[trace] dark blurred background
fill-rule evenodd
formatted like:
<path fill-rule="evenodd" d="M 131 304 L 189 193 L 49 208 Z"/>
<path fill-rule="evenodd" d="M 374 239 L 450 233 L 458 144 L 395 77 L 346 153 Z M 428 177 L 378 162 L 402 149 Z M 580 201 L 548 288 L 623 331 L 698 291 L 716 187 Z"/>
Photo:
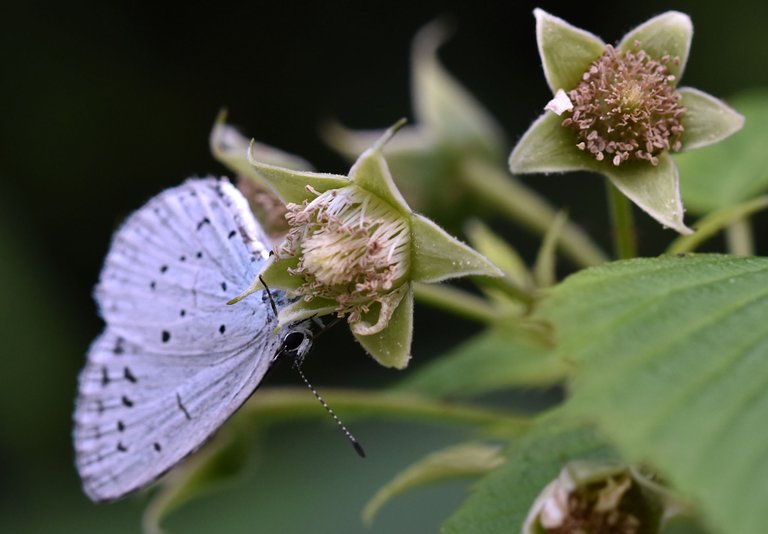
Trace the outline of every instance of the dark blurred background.
<path fill-rule="evenodd" d="M 455 21 L 455 35 L 440 52 L 445 66 L 487 106 L 507 131 L 510 148 L 550 98 L 536 51 L 532 10 L 537 5 L 612 42 L 652 15 L 674 8 L 690 13 L 696 28 L 692 51 L 683 82 L 724 98 L 744 88 L 768 85 L 765 32 L 768 4 L 741 0 L 719 3 L 690 1 L 670 2 L 410 2 L 404 5 L 381 1 L 204 3 L 60 2 L 55 1 L 5 2 L 0 9 L 0 103 L 0 296 L 0 532 L 136 532 L 143 499 L 111 505 L 92 506 L 82 494 L 72 463 L 71 418 L 77 375 L 89 343 L 102 328 L 91 295 L 114 228 L 153 194 L 190 176 L 226 172 L 208 152 L 208 134 L 219 108 L 228 106 L 231 121 L 257 139 L 306 158 L 322 171 L 344 173 L 349 166 L 322 143 L 317 128 L 323 119 L 337 118 L 350 127 L 379 128 L 410 114 L 409 47 L 417 28 L 443 14 Z M 361 532 L 360 507 L 378 486 L 428 450 L 454 442 L 460 435 L 442 428 L 390 422 L 356 422 L 371 456 L 362 467 L 328 421 L 284 425 L 269 436 L 243 482 L 185 509 L 169 519 L 168 528 L 176 532 L 230 531 Z M 373 364 L 339 327 L 315 349 L 304 369 L 317 384 L 377 387 L 398 379 L 398 373 Z M 464 483 L 411 493 L 386 507 L 370 532 L 431 532 L 462 499 Z M 572 176 L 528 176 L 524 180 L 553 199 L 608 247 L 602 182 Z M 473 327 L 434 311 L 418 307 L 413 366 L 419 365 L 471 334 Z M 657 254 L 672 236 L 638 214 L 643 254 Z M 505 229 L 506 236 L 531 259 L 537 240 Z M 271 378 L 272 382 L 299 383 L 287 371 Z"/>

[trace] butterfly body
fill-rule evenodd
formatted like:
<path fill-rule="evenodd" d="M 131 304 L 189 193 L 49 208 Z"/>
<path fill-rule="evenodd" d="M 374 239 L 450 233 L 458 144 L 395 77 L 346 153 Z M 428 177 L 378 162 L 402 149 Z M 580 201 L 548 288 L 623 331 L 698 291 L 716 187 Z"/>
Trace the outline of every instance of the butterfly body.
<path fill-rule="evenodd" d="M 114 236 L 94 295 L 107 327 L 89 348 L 86 366 L 80 374 L 78 397 L 74 413 L 76 462 L 86 494 L 95 501 L 111 501 L 146 486 L 203 444 L 256 389 L 278 353 L 290 327 L 276 334 L 276 319 L 265 294 L 258 292 L 232 306 L 226 303 L 250 285 L 269 256 L 268 239 L 253 217 L 244 197 L 225 179 L 190 179 L 182 185 L 160 193 L 127 219 Z M 285 304 L 284 294 L 272 292 L 277 305 Z"/>

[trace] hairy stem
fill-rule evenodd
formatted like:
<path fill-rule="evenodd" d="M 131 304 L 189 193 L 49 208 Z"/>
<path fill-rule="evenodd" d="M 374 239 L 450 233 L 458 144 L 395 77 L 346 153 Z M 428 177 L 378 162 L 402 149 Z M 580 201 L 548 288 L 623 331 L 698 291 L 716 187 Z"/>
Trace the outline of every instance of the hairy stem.
<path fill-rule="evenodd" d="M 614 240 L 614 248 L 615 254 L 618 259 L 627 259 L 637 257 L 637 248 L 634 224 L 634 219 L 631 202 L 616 188 L 610 180 L 606 178 L 606 184 L 612 228 Z"/>
<path fill-rule="evenodd" d="M 557 217 L 557 210 L 545 199 L 497 167 L 480 161 L 471 161 L 463 167 L 462 178 L 465 184 L 475 196 L 516 222 L 536 233 L 544 235 Z M 608 261 L 606 254 L 596 245 L 582 229 L 572 222 L 567 221 L 560 235 L 557 244 L 562 253 L 578 267 L 594 266 Z"/>

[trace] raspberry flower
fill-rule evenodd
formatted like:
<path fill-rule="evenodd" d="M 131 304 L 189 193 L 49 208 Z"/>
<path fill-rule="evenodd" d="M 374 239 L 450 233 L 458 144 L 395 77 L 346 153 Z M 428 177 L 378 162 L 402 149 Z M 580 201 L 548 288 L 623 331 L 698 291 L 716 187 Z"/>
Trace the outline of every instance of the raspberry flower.
<path fill-rule="evenodd" d="M 347 176 L 293 170 L 256 161 L 251 153 L 251 164 L 260 177 L 267 182 L 287 205 L 288 234 L 260 275 L 268 287 L 286 290 L 289 297 L 299 297 L 293 303 L 281 309 L 278 318 L 281 325 L 328 314 L 346 317 L 353 335 L 378 362 L 388 367 L 404 368 L 409 361 L 412 332 L 413 294 L 411 282 L 436 282 L 467 275 L 500 276 L 500 271 L 483 256 L 452 237 L 427 218 L 412 212 L 395 186 L 381 149 L 405 121 L 401 121 L 389 130 L 357 159 Z M 263 287 L 258 279 L 239 299 Z"/>
<path fill-rule="evenodd" d="M 692 23 L 687 15 L 673 11 L 659 15 L 631 31 L 614 47 L 606 44 L 599 38 L 541 10 L 536 8 L 537 39 L 546 79 L 555 96 L 545 107 L 545 112 L 526 132 L 511 154 L 509 164 L 513 173 L 591 171 L 605 175 L 620 192 L 662 224 L 685 234 L 691 231 L 684 225 L 678 171 L 669 153 L 697 148 L 720 141 L 742 127 L 743 117 L 718 99 L 695 89 L 676 87 L 685 67 L 692 36 Z"/>

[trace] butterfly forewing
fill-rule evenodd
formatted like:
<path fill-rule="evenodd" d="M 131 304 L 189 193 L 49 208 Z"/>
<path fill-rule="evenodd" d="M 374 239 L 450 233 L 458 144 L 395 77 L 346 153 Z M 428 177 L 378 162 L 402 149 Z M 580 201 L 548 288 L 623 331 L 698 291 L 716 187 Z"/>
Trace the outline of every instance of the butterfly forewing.
<path fill-rule="evenodd" d="M 75 413 L 75 442 L 77 465 L 87 494 L 96 501 L 113 500 L 150 483 L 198 447 L 246 400 L 264 376 L 281 342 L 274 332 L 274 317 L 260 292 L 230 307 L 225 303 L 248 287 L 267 258 L 267 240 L 251 213 L 244 198 L 228 181 L 209 178 L 188 181 L 155 197 L 128 219 L 115 235 L 96 290 L 96 300 L 108 327 L 89 349 L 87 364 L 80 377 L 80 388 Z"/>

